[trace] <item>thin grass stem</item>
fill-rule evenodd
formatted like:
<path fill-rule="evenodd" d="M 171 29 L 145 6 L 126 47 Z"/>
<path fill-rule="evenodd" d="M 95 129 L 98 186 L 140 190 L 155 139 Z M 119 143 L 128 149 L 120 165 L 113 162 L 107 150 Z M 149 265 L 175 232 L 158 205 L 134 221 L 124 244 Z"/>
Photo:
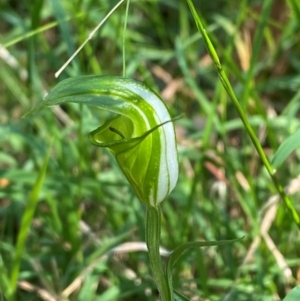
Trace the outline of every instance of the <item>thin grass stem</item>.
<path fill-rule="evenodd" d="M 94 29 L 89 35 L 87 38 L 73 54 L 64 64 L 55 74 L 56 79 L 57 78 L 74 58 L 88 42 L 90 40 L 91 40 L 94 35 L 98 30 L 113 13 L 125 0 L 120 0 L 111 10 L 105 17 Z"/>
<path fill-rule="evenodd" d="M 123 77 L 126 77 L 126 49 L 125 45 L 126 39 L 126 32 L 128 20 L 128 14 L 129 10 L 130 0 L 127 0 L 126 4 L 125 17 L 124 23 L 123 36 L 123 43 L 122 47 L 123 59 Z"/>

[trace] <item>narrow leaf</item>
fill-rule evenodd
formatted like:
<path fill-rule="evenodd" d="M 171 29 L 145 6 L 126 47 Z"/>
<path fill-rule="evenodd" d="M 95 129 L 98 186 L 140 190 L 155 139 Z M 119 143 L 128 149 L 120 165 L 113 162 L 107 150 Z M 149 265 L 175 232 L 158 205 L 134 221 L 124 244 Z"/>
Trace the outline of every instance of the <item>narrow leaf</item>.
<path fill-rule="evenodd" d="M 298 129 L 298 130 L 286 139 L 280 146 L 274 155 L 272 162 L 271 162 L 274 168 L 278 168 L 286 159 L 296 148 L 300 146 L 300 129 Z"/>
<path fill-rule="evenodd" d="M 38 202 L 39 198 L 39 194 L 43 184 L 47 169 L 50 152 L 50 147 L 47 154 L 42 167 L 39 173 L 36 181 L 33 187 L 22 218 L 20 229 L 17 240 L 16 249 L 14 257 L 10 283 L 10 290 L 9 295 L 14 296 L 17 285 L 22 257 L 25 248 L 25 244 L 29 230 Z"/>
<path fill-rule="evenodd" d="M 300 299 L 300 285 L 299 285 L 295 287 L 294 287 L 283 300 L 284 301 L 299 301 Z"/>
<path fill-rule="evenodd" d="M 167 280 L 169 284 L 169 287 L 173 287 L 172 282 L 172 269 L 173 267 L 181 256 L 188 250 L 193 248 L 197 248 L 211 246 L 218 246 L 227 245 L 238 241 L 242 239 L 244 237 L 236 239 L 230 240 L 211 241 L 193 242 L 187 243 L 180 246 L 173 251 L 170 256 L 167 263 L 166 276 L 167 274 Z"/>
<path fill-rule="evenodd" d="M 192 301 L 177 291 L 175 290 L 173 290 L 175 299 L 175 301 Z"/>

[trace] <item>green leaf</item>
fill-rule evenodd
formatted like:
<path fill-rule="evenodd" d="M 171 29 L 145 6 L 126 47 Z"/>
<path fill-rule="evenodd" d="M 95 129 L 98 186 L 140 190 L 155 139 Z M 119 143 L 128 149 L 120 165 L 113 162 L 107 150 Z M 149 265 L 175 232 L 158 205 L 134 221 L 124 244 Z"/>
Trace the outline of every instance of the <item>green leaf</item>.
<path fill-rule="evenodd" d="M 10 286 L 9 274 L 4 264 L 3 259 L 1 253 L 0 254 L 0 296 L 2 297 L 3 294 L 4 298 L 9 296 Z"/>
<path fill-rule="evenodd" d="M 175 301 L 192 301 L 177 291 L 175 290 L 173 290 L 175 299 Z"/>
<path fill-rule="evenodd" d="M 167 263 L 166 274 L 169 287 L 173 287 L 172 282 L 172 269 L 173 267 L 181 256 L 188 250 L 194 248 L 204 247 L 211 246 L 220 246 L 230 244 L 238 241 L 242 239 L 244 237 L 236 239 L 230 240 L 210 241 L 194 242 L 190 242 L 182 245 L 176 248 L 171 254 L 169 258 Z M 181 299 L 184 300 L 186 299 Z"/>
<path fill-rule="evenodd" d="M 109 148 L 116 158 L 117 162 L 139 198 L 149 206 L 155 206 L 166 198 L 166 197 L 175 186 L 178 178 L 178 165 L 176 143 L 174 129 L 169 113 L 164 103 L 155 93 L 142 83 L 127 78 L 106 76 L 82 76 L 65 80 L 59 83 L 49 94 L 29 115 L 35 113 L 45 107 L 70 102 L 85 104 L 116 113 L 115 117 L 105 123 L 89 135 L 91 143 L 97 146 Z"/>
<path fill-rule="evenodd" d="M 29 230 L 39 199 L 39 194 L 42 188 L 43 183 L 46 175 L 50 152 L 51 147 L 50 147 L 38 176 L 36 181 L 33 187 L 24 212 L 21 223 L 20 230 L 17 240 L 12 269 L 11 274 L 10 286 L 9 297 L 11 297 L 15 295 L 19 275 L 22 257 L 24 252 L 25 244 Z"/>
<path fill-rule="evenodd" d="M 299 146 L 300 146 L 300 129 L 298 129 L 298 130 L 286 139 L 280 146 L 274 155 L 272 162 L 271 162 L 274 168 L 278 168 L 293 151 Z"/>
<path fill-rule="evenodd" d="M 300 299 L 300 285 L 299 285 L 295 287 L 294 287 L 283 300 L 284 301 L 299 301 Z"/>

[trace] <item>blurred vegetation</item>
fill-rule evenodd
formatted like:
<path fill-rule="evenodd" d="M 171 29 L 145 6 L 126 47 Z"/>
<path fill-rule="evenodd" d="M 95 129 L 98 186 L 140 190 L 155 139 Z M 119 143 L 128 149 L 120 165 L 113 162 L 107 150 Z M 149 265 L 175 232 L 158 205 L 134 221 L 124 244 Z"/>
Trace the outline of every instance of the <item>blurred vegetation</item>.
<path fill-rule="evenodd" d="M 0 150 L 0 300 L 6 300 L 19 269 L 16 300 L 85 300 L 157 300 L 157 293 L 151 275 L 147 254 L 140 242 L 144 242 L 145 207 L 136 198 L 110 153 L 89 144 L 87 133 L 105 122 L 108 113 L 77 105 L 68 105 L 42 111 L 36 118 L 21 119 L 58 81 L 71 76 L 89 74 L 122 75 L 123 46 L 126 54 L 126 76 L 143 81 L 163 97 L 173 116 L 184 115 L 175 123 L 181 172 L 177 187 L 162 204 L 163 218 L 162 246 L 170 251 L 183 242 L 201 240 L 232 239 L 246 235 L 242 241 L 225 247 L 203 249 L 187 255 L 174 269 L 174 287 L 194 300 L 224 300 L 228 301 L 279 300 L 295 285 L 300 282 L 300 263 L 299 232 L 281 201 L 276 196 L 276 192 L 219 80 L 187 5 L 184 0 L 131 1 L 124 37 L 125 3 L 120 6 L 57 79 L 53 76 L 118 1 L 96 0 L 61 1 L 55 0 L 11 1 L 0 1 Z M 297 0 L 237 1 L 195 1 L 196 8 L 206 21 L 206 27 L 240 102 L 268 157 L 272 156 L 282 141 L 299 127 L 300 88 L 300 5 Z M 296 150 L 277 172 L 277 177 L 290 196 L 296 209 L 300 212 L 299 195 L 300 151 Z M 26 246 L 20 245 L 18 235 L 23 237 Z"/>

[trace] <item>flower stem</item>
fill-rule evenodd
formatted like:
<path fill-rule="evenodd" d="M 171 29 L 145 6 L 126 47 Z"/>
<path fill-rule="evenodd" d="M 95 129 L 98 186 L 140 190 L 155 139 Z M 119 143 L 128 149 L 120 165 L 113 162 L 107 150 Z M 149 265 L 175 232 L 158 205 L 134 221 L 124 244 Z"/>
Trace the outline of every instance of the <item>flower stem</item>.
<path fill-rule="evenodd" d="M 161 221 L 161 211 L 159 206 L 153 207 L 147 206 L 146 231 L 146 241 L 148 249 L 150 261 L 151 266 L 155 281 L 162 301 L 173 301 L 173 291 L 169 286 L 167 280 L 166 275 L 163 269 L 162 263 L 159 250 L 160 241 Z"/>

